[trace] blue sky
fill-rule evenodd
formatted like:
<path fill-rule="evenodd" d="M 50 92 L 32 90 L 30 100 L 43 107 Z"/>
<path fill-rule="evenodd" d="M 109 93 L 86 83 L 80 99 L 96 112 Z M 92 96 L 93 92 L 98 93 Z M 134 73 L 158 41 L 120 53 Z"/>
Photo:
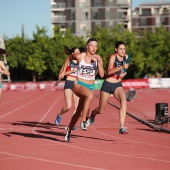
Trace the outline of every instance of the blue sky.
<path fill-rule="evenodd" d="M 8 36 L 10 38 L 14 37 L 17 35 L 21 35 L 22 25 L 24 26 L 24 31 L 27 37 L 32 38 L 33 31 L 36 32 L 36 26 L 37 24 L 40 28 L 45 27 L 48 31 L 48 35 L 51 35 L 51 25 L 50 0 L 0 0 L 0 37 Z"/>
<path fill-rule="evenodd" d="M 6 37 L 11 38 L 12 38 L 16 36 L 17 35 L 21 35 L 22 28 L 22 24 L 24 26 L 24 30 L 25 34 L 28 38 L 32 38 L 33 31 L 34 32 L 36 32 L 36 26 L 37 24 L 40 28 L 44 27 L 47 29 L 47 33 L 50 37 L 51 35 L 51 25 L 50 0 L 0 0 L 0 37 L 8 36 Z M 132 0 L 132 6 L 133 8 L 140 4 L 144 2 L 156 2 L 159 0 Z"/>

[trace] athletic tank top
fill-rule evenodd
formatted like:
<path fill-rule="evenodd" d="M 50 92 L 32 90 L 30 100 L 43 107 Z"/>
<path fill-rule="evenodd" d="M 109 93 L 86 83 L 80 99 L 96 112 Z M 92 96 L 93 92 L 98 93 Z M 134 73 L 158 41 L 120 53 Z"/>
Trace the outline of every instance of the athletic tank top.
<path fill-rule="evenodd" d="M 77 74 L 78 72 L 78 78 L 80 78 L 86 80 L 95 80 L 95 76 L 97 68 L 97 62 L 95 61 L 89 64 L 85 63 L 84 58 L 83 56 L 79 64 Z"/>
<path fill-rule="evenodd" d="M 78 68 L 78 63 L 74 63 L 71 59 L 69 66 L 67 66 L 66 71 L 66 72 L 69 71 L 73 70 L 74 68 Z M 77 71 L 72 73 L 71 73 L 66 76 L 78 77 L 77 76 Z"/>
<path fill-rule="evenodd" d="M 113 68 L 116 68 L 122 66 L 126 61 L 126 57 L 124 56 L 122 61 L 119 61 L 116 55 L 115 54 L 116 57 L 115 62 L 113 64 Z M 124 69 L 122 69 L 112 74 L 111 77 L 116 78 L 122 78 L 121 74 L 124 72 Z"/>

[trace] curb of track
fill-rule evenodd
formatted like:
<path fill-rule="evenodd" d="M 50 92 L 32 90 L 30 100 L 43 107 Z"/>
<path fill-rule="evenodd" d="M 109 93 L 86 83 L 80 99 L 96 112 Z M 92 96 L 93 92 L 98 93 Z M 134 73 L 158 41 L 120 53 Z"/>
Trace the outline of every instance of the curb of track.
<path fill-rule="evenodd" d="M 126 112 L 126 114 L 130 116 L 140 122 L 158 131 L 167 132 L 165 133 L 170 133 L 170 129 L 164 128 L 160 126 L 156 125 L 154 125 L 154 124 L 140 118 L 129 112 Z M 120 109 L 120 107 L 114 104 L 113 103 L 113 102 L 108 101 L 108 105 L 109 104 L 113 106 L 118 109 Z M 95 94 L 96 97 L 99 98 L 99 96 Z"/>

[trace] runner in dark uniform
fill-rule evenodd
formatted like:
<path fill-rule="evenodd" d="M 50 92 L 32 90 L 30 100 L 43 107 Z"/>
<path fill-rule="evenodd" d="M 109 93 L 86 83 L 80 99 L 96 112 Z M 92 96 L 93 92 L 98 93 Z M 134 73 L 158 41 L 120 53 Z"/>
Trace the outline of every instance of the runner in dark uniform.
<path fill-rule="evenodd" d="M 94 123 L 94 119 L 97 113 L 98 114 L 102 114 L 104 111 L 106 107 L 106 105 L 110 97 L 110 95 L 113 95 L 120 103 L 120 109 L 119 113 L 120 117 L 120 126 L 119 133 L 122 134 L 127 134 L 128 132 L 126 128 L 125 129 L 124 124 L 126 113 L 126 97 L 122 84 L 122 78 L 128 73 L 124 70 L 128 69 L 129 64 L 126 63 L 126 61 L 128 57 L 129 56 L 125 55 L 126 50 L 124 42 L 120 41 L 118 41 L 115 46 L 115 53 L 110 56 L 109 59 L 106 70 L 107 74 L 107 78 L 103 82 L 101 90 L 100 95 L 99 107 L 98 107 L 92 111 L 90 118 L 90 124 L 92 124 Z"/>
<path fill-rule="evenodd" d="M 77 66 L 78 68 L 77 60 L 71 60 L 69 63 L 69 64 L 66 69 L 65 76 L 67 76 L 66 79 L 64 87 L 64 92 L 66 104 L 61 110 L 59 114 L 57 115 L 56 122 L 55 120 L 56 125 L 59 125 L 62 117 L 64 113 L 65 113 L 69 110 L 71 109 L 72 105 L 72 97 L 74 100 L 74 109 L 73 114 L 75 113 L 78 105 L 79 97 L 78 97 L 74 94 L 72 90 L 73 88 L 74 83 L 77 79 Z M 74 53 L 80 53 L 79 48 L 77 47 L 72 48 L 71 50 L 66 47 L 65 46 L 66 54 L 68 55 Z M 75 130 L 75 127 L 73 127 L 73 130 Z"/>

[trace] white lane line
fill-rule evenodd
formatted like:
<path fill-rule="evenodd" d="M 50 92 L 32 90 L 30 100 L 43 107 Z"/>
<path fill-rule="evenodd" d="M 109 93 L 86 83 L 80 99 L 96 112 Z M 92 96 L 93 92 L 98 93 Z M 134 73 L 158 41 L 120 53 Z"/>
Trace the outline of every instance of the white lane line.
<path fill-rule="evenodd" d="M 169 146 L 165 146 L 153 144 L 142 142 L 133 140 L 127 139 L 122 138 L 107 134 L 97 130 L 93 125 L 92 127 L 94 131 L 103 135 L 106 136 L 113 138 L 115 138 L 119 139 L 133 143 L 137 143 L 141 144 L 146 145 L 157 147 L 165 148 L 170 149 L 170 147 Z"/>
<path fill-rule="evenodd" d="M 51 142 L 57 143 L 61 145 L 64 145 L 68 147 L 72 147 L 77 149 L 84 150 L 92 152 L 94 152 L 106 154 L 116 155 L 126 157 L 132 157 L 138 159 L 136 158 L 141 159 L 143 159 L 155 161 L 155 160 L 158 161 L 163 162 L 167 162 L 169 163 L 170 161 L 156 159 L 143 157 L 139 157 L 130 155 L 122 154 L 110 152 L 101 151 L 89 149 L 84 148 L 75 146 L 69 145 L 71 143 L 65 144 L 64 144 L 60 142 L 60 143 L 55 141 L 51 141 L 47 139 L 44 140 L 47 140 Z M 25 157 L 27 158 L 39 160 L 44 161 L 56 163 L 62 164 L 66 165 L 79 167 L 82 167 L 87 168 L 85 167 L 80 165 L 80 166 L 79 165 L 69 164 L 61 162 L 54 161 L 42 159 L 30 157 Z M 39 124 L 42 120 L 43 122 L 43 120 L 48 114 L 46 113 L 40 121 Z M 0 152 L 0 153 L 9 154 L 11 153 Z M 12 154 L 16 156 L 23 157 L 23 156 Z M 96 168 L 92 168 L 90 169 L 94 169 Z M 52 105 L 51 109 L 53 107 Z M 36 129 L 35 127 L 34 131 Z M 113 137 L 112 135 L 111 137 Z M 97 167 L 96 169 L 98 169 Z M 38 127 L 38 124 L 37 125 Z"/>
<path fill-rule="evenodd" d="M 40 121 L 35 125 L 37 126 L 33 128 L 32 131 L 34 134 L 37 134 L 35 131 L 40 124 L 41 126 L 41 123 L 50 112 L 55 105 L 60 99 L 63 95 L 62 92 L 59 97 L 58 97 L 56 101 L 55 99 L 55 101 L 48 110 L 43 116 Z"/>
<path fill-rule="evenodd" d="M 97 168 L 91 167 L 78 165 L 74 164 L 66 163 L 63 162 L 50 160 L 38 158 L 26 156 L 19 155 L 5 152 L 0 151 L 1 154 L 4 154 L 17 157 L 28 159 L 31 159 L 40 161 L 52 163 L 66 165 L 76 167 L 88 169 L 99 170 L 105 170 L 107 169 Z"/>
<path fill-rule="evenodd" d="M 23 158 L 26 158 L 38 160 L 48 162 L 60 164 L 71 166 L 76 167 L 88 169 L 101 170 L 106 170 L 106 169 L 91 167 L 74 164 L 71 164 L 62 162 L 49 160 L 37 158 L 25 156 L 18 155 L 10 153 L 0 151 L 0 153 L 4 154 L 11 155 Z M 36 124 L 36 128 L 35 126 L 32 131 L 33 131 L 34 134 L 37 134 L 35 131 L 38 127 L 40 124 L 50 112 L 52 108 L 53 108 L 60 98 L 61 98 L 62 94 L 61 94 L 59 98 L 55 101 L 49 109 L 44 115 L 37 125 Z"/>
<path fill-rule="evenodd" d="M 1 127 L 3 128 L 0 127 L 0 130 L 12 130 L 14 128 L 5 128 Z"/>
<path fill-rule="evenodd" d="M 90 149 L 81 147 L 79 147 L 71 145 L 70 145 L 69 141 L 67 144 L 62 143 L 58 141 L 53 141 L 46 139 L 44 139 L 54 143 L 59 143 L 57 144 L 69 147 L 74 148 L 81 150 L 85 150 L 86 151 L 99 153 L 104 154 L 114 155 L 123 157 L 127 157 L 137 159 L 142 159 L 152 161 L 157 161 L 161 162 L 170 163 L 170 160 L 165 160 L 153 158 L 149 158 L 140 156 L 135 156 L 134 154 L 132 155 L 128 154 L 124 154 L 112 152 L 103 151 Z"/>
<path fill-rule="evenodd" d="M 31 101 L 26 104 L 19 107 L 7 113 L 0 116 L 0 119 L 11 114 L 12 113 L 16 111 L 29 105 L 38 100 L 47 95 L 49 94 L 45 94 L 45 95 L 39 97 Z"/>
<path fill-rule="evenodd" d="M 49 142 L 57 143 L 57 144 L 69 147 L 74 148 L 81 150 L 83 150 L 93 152 L 105 154 L 115 155 L 117 156 L 128 157 L 132 158 L 141 159 L 152 161 L 156 161 L 169 163 L 170 161 L 166 160 L 163 160 L 154 158 L 150 158 L 139 156 L 124 154 L 117 153 L 111 152 L 102 151 L 90 149 L 76 146 L 70 145 L 70 143 L 65 144 L 57 141 L 53 141 L 46 139 L 45 140 L 51 141 Z M 54 103 L 50 108 L 49 110 L 43 117 L 39 122 L 40 123 L 42 122 L 44 118 L 48 115 L 49 111 L 51 110 L 54 105 Z M 116 137 L 109 135 L 106 136 L 108 136 L 114 138 L 115 138 L 124 139 L 122 138 Z M 35 132 L 35 131 L 37 127 L 35 127 L 34 130 L 33 134 L 34 133 L 35 134 L 39 134 Z M 145 144 L 149 145 L 146 143 L 138 142 L 135 143 L 139 143 Z M 103 133 L 96 130 L 96 131 L 105 135 L 107 134 L 105 134 Z M 132 142 L 134 141 L 131 140 L 126 140 Z M 165 146 L 164 146 L 166 148 L 170 148 Z M 154 146 L 158 146 L 160 145 L 156 145 Z M 160 147 L 162 147 L 161 145 Z"/>
<path fill-rule="evenodd" d="M 21 97 L 15 98 L 11 100 L 5 101 L 7 102 L 2 102 L 0 105 L 0 106 L 11 103 L 11 102 L 15 102 L 16 101 L 21 100 L 30 96 L 34 96 L 31 94 L 27 95 L 24 95 L 24 97 Z"/>

